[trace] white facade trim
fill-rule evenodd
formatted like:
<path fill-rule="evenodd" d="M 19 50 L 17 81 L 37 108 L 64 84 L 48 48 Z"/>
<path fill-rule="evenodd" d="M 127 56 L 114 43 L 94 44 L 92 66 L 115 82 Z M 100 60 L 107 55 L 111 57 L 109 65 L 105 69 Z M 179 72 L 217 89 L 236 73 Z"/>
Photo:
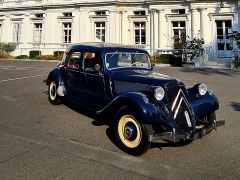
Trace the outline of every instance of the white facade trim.
<path fill-rule="evenodd" d="M 13 30 L 13 22 L 22 22 L 22 36 L 16 51 L 14 54 L 17 55 L 21 53 L 28 55 L 29 50 L 38 48 L 43 50 L 42 54 L 52 53 L 55 50 L 64 48 L 68 45 L 62 42 L 62 23 L 67 22 L 72 22 L 72 43 L 90 42 L 95 41 L 95 22 L 105 22 L 105 42 L 110 43 L 118 43 L 130 45 L 134 45 L 134 22 L 146 22 L 146 45 L 136 45 L 142 48 L 146 48 L 150 53 L 154 53 L 158 49 L 169 49 L 173 48 L 173 34 L 172 21 L 186 21 L 186 35 L 189 40 L 195 37 L 203 38 L 205 42 L 205 46 L 212 46 L 217 57 L 216 43 L 216 20 L 232 20 L 232 30 L 240 30 L 240 1 L 234 0 L 229 1 L 223 0 L 224 7 L 220 7 L 219 0 L 206 1 L 204 0 L 196 0 L 186 1 L 184 0 L 164 2 L 166 1 L 157 1 L 133 0 L 129 1 L 121 0 L 60 0 L 56 3 L 54 0 L 42 1 L 29 0 L 17 1 L 5 0 L 0 3 L 0 22 L 2 25 L 2 35 L 0 41 L 5 42 L 12 42 Z M 40 44 L 33 42 L 33 27 L 34 23 L 42 23 L 42 39 Z M 133 11 L 143 11 L 143 14 L 136 15 Z M 63 13 L 70 13 L 73 15 L 65 17 Z M 103 14 L 97 14 L 96 11 L 103 11 Z M 37 17 L 36 14 L 42 14 L 42 17 Z"/>

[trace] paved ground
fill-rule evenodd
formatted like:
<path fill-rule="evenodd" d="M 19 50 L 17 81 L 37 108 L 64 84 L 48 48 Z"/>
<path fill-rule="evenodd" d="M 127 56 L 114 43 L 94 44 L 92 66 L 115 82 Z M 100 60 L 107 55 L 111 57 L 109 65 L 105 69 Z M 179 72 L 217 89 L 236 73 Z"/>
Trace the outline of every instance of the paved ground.
<path fill-rule="evenodd" d="M 205 82 L 215 93 L 219 98 L 221 106 L 217 114 L 218 118 L 226 120 L 226 125 L 222 127 L 201 139 L 199 139 L 188 145 L 172 147 L 171 145 L 163 144 L 154 144 L 152 148 L 141 157 L 133 157 L 126 154 L 117 148 L 112 141 L 112 137 L 108 127 L 104 125 L 98 126 L 95 124 L 93 119 L 88 116 L 84 116 L 84 112 L 78 112 L 64 105 L 54 106 L 49 103 L 47 99 L 47 88 L 43 82 L 51 68 L 57 63 L 43 62 L 28 62 L 6 61 L 0 60 L 0 175 L 1 179 L 124 179 L 239 179 L 240 173 L 240 121 L 239 117 L 240 113 L 240 72 L 222 70 L 202 69 L 188 68 L 156 67 L 156 71 L 176 77 L 184 81 L 187 86 L 191 85 L 196 82 Z"/>

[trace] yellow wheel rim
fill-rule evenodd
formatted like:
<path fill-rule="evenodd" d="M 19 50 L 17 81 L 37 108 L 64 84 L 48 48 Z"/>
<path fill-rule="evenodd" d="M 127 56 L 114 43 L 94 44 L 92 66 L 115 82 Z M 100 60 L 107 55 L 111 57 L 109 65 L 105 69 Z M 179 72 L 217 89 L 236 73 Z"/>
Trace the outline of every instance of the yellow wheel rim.
<path fill-rule="evenodd" d="M 57 94 L 56 85 L 54 81 L 53 81 L 50 83 L 49 92 L 50 99 L 54 101 L 56 98 Z"/>
<path fill-rule="evenodd" d="M 123 115 L 119 121 L 118 126 L 118 133 L 121 140 L 123 144 L 130 148 L 135 148 L 140 144 L 142 137 L 142 133 L 140 124 L 139 124 L 133 116 L 129 115 Z"/>

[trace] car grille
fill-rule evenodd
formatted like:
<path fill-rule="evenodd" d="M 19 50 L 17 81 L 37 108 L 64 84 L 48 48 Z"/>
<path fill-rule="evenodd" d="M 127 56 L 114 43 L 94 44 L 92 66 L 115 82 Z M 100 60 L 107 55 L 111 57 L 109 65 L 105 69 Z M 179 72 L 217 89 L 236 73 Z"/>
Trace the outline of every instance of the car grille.
<path fill-rule="evenodd" d="M 184 85 L 173 84 L 166 86 L 166 96 L 170 110 L 171 110 L 172 116 L 175 123 L 178 128 L 186 132 L 190 132 L 192 129 L 193 116 L 192 113 L 191 108 L 188 102 L 186 95 L 186 90 Z"/>

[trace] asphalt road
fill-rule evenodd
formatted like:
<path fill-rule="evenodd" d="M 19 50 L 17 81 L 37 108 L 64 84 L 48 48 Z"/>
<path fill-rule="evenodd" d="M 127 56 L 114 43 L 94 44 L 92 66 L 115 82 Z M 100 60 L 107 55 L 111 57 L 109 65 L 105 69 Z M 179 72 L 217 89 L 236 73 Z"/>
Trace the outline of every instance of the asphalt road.
<path fill-rule="evenodd" d="M 0 179 L 239 179 L 240 173 L 240 72 L 224 70 L 198 69 L 187 67 L 180 68 L 164 67 L 155 67 L 156 71 L 181 79 L 188 87 L 196 82 L 204 82 L 212 89 L 219 98 L 220 108 L 217 112 L 217 119 L 226 119 L 226 125 L 206 136 L 187 145 L 175 146 L 167 144 L 154 144 L 150 150 L 140 157 L 129 156 L 115 146 L 108 126 L 104 125 L 97 125 L 90 115 L 83 111 L 77 111 L 65 105 L 54 106 L 49 103 L 47 97 L 47 88 L 43 82 L 46 78 L 48 73 L 56 64 L 51 62 L 25 62 L 0 60 Z"/>

